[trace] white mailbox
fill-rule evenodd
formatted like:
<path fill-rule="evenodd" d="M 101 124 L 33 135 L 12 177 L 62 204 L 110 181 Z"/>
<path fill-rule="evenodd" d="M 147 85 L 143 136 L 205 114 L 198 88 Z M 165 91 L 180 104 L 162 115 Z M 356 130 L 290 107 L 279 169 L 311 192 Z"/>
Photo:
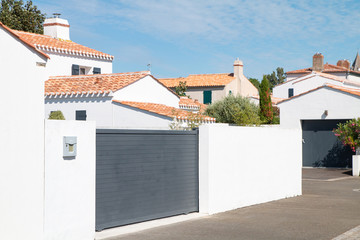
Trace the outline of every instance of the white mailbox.
<path fill-rule="evenodd" d="M 77 148 L 77 137 L 75 136 L 64 136 L 63 145 L 63 156 L 66 157 L 74 157 L 76 156 Z"/>

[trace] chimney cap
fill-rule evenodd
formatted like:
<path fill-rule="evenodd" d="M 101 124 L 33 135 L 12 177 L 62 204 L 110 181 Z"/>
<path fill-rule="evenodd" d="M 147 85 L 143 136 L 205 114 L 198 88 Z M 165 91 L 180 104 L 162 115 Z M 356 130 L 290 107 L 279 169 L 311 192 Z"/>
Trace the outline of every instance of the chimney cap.
<path fill-rule="evenodd" d="M 59 18 L 61 15 L 61 13 L 53 13 L 54 18 Z"/>
<path fill-rule="evenodd" d="M 241 60 L 240 61 L 238 57 L 234 62 L 234 66 L 243 66 L 243 62 Z"/>

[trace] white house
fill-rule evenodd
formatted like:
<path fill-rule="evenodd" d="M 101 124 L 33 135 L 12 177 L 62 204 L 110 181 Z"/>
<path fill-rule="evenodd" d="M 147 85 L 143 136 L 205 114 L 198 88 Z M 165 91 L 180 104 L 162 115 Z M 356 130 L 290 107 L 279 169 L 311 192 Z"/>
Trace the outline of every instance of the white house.
<path fill-rule="evenodd" d="M 347 87 L 360 88 L 360 82 L 353 81 L 333 75 L 314 71 L 307 74 L 305 74 L 297 78 L 292 78 L 283 83 L 278 85 L 273 88 L 273 96 L 277 98 L 283 98 L 285 99 L 293 96 L 298 95 L 316 88 L 323 85 L 327 83 L 335 85 Z"/>
<path fill-rule="evenodd" d="M 110 55 L 90 48 L 76 43 L 70 40 L 70 26 L 67 20 L 55 17 L 46 19 L 44 23 L 44 35 L 14 30 L 11 31 L 20 39 L 44 54 L 48 56 L 48 60 L 45 66 L 49 76 L 68 75 L 99 74 L 100 73 L 112 73 L 112 62 L 114 57 Z M 7 51 L 12 51 L 12 49 L 7 49 Z"/>
<path fill-rule="evenodd" d="M 338 123 L 342 123 L 354 118 L 360 117 L 360 89 L 351 88 L 327 83 L 323 85 L 306 92 L 294 96 L 277 103 L 280 110 L 280 125 L 285 128 L 295 128 L 302 129 L 303 135 L 303 165 L 309 167 L 351 167 L 351 157 L 353 153 L 348 147 L 344 147 L 341 142 L 338 141 L 333 132 L 333 129 L 336 128 Z"/>
<path fill-rule="evenodd" d="M 3 91 L 0 97 L 0 108 L 2 113 L 0 120 L 0 150 L 2 154 L 0 164 L 0 187 L 1 191 L 0 204 L 0 211 L 1 239 L 42 239 L 43 232 L 44 188 L 44 124 L 43 95 L 44 83 L 47 78 L 45 66 L 49 60 L 49 56 L 40 51 L 27 42 L 22 40 L 19 36 L 0 22 L 0 53 L 1 83 Z"/>
<path fill-rule="evenodd" d="M 52 111 L 61 110 L 66 120 L 92 120 L 96 121 L 98 127 L 156 129 L 169 129 L 169 125 L 175 118 L 181 121 L 186 121 L 193 117 L 193 113 L 179 108 L 179 104 L 180 98 L 171 90 L 166 87 L 147 71 L 139 72 L 73 76 L 50 77 L 45 84 L 45 115 L 48 116 Z M 199 115 L 203 122 L 214 122 L 216 119 Z"/>
<path fill-rule="evenodd" d="M 350 66 L 350 62 L 347 60 L 339 60 L 336 65 L 331 64 L 327 63 L 324 64 L 324 56 L 320 53 L 316 53 L 313 57 L 313 63 L 312 67 L 301 69 L 286 72 L 287 77 L 286 82 L 310 73 L 314 71 L 330 74 L 338 77 L 352 81 L 360 82 L 360 58 L 358 54 L 356 56 L 354 62 L 352 66 Z"/>
<path fill-rule="evenodd" d="M 174 90 L 181 82 L 186 82 L 187 89 L 186 94 L 192 98 L 197 100 L 201 103 L 208 104 L 219 100 L 230 94 L 243 96 L 244 97 L 249 97 L 258 95 L 258 91 L 256 87 L 244 76 L 243 71 L 243 63 L 240 59 L 236 59 L 233 65 L 234 69 L 234 73 L 208 74 L 192 74 L 186 77 L 176 78 L 169 78 L 159 79 L 164 85 Z"/>

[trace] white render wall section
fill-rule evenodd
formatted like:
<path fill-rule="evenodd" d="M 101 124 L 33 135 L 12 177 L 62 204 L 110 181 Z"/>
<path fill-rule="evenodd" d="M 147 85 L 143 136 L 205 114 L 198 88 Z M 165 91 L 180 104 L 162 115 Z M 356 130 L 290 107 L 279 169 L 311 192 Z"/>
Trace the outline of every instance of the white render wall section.
<path fill-rule="evenodd" d="M 63 98 L 45 99 L 45 116 L 47 119 L 51 111 L 61 110 L 66 120 L 75 120 L 75 114 L 76 110 L 86 110 L 87 117 L 87 121 L 95 121 L 98 128 L 107 128 L 111 127 L 122 128 L 149 129 L 169 129 L 169 125 L 172 120 L 171 118 L 141 110 L 140 109 L 128 107 L 111 101 L 111 97 L 107 97 L 105 98 Z"/>
<path fill-rule="evenodd" d="M 118 128 L 137 129 L 163 129 L 169 130 L 169 126 L 172 121 L 172 118 L 145 111 L 139 109 L 126 106 L 118 103 L 113 103 L 114 115 L 114 127 Z"/>
<path fill-rule="evenodd" d="M 334 80 L 317 75 L 311 74 L 289 82 L 289 81 L 275 87 L 274 87 L 273 91 L 273 95 L 274 97 L 283 98 L 288 98 L 288 89 L 293 87 L 294 91 L 294 95 L 297 95 L 308 91 L 324 85 L 326 83 L 327 83 L 340 86 L 348 87 L 359 88 L 358 86 L 348 85 L 342 83 L 342 82 Z M 310 77 L 313 76 L 315 77 Z"/>
<path fill-rule="evenodd" d="M 179 108 L 179 102 L 180 98 L 173 92 L 160 83 L 150 76 L 147 76 L 119 90 L 114 93 L 114 100 L 126 101 L 143 102 L 163 104 L 169 106 Z"/>
<path fill-rule="evenodd" d="M 101 68 L 101 73 L 103 74 L 108 73 L 112 73 L 112 61 L 103 59 L 97 59 L 79 56 L 69 55 L 44 51 L 43 51 L 51 57 L 47 65 L 48 72 L 49 76 L 68 76 L 72 75 L 72 65 L 75 64 L 77 65 L 91 67 L 89 74 L 93 74 L 93 67 L 97 67 Z"/>
<path fill-rule="evenodd" d="M 0 107 L 1 111 L 0 126 L 0 150 L 1 154 L 0 167 L 0 239 L 15 240 L 23 239 L 32 240 L 38 240 L 43 238 L 44 178 L 44 104 L 43 100 L 44 82 L 47 78 L 46 68 L 36 66 L 37 62 L 45 63 L 47 60 L 32 49 L 28 47 L 0 27 L 0 49 L 1 83 L 3 91 L 0 96 Z"/>
<path fill-rule="evenodd" d="M 360 97 L 356 96 L 326 87 L 314 91 L 281 103 L 277 105 L 280 109 L 280 122 L 281 126 L 289 128 L 297 128 L 301 129 L 301 120 L 340 119 L 350 119 L 360 117 Z M 328 110 L 328 116 L 323 115 L 325 110 Z"/>
<path fill-rule="evenodd" d="M 94 122 L 47 120 L 45 123 L 45 198 L 44 230 L 45 240 L 93 240 L 95 233 L 95 174 L 96 170 L 95 156 L 96 148 L 95 143 L 96 131 Z M 77 136 L 77 156 L 74 158 L 63 158 L 63 136 Z"/>
<path fill-rule="evenodd" d="M 111 97 L 107 97 L 99 98 L 101 97 L 87 98 L 68 98 L 63 97 L 59 98 L 46 98 L 45 103 L 45 117 L 48 118 L 51 111 L 61 110 L 66 120 L 76 120 L 76 110 L 86 110 L 87 118 L 88 121 L 96 121 L 97 126 L 113 126 L 113 105 L 111 101 Z"/>
<path fill-rule="evenodd" d="M 228 126 L 223 124 L 200 125 L 199 146 L 199 203 L 200 213 L 205 213 L 212 214 L 252 205 L 289 197 L 297 196 L 302 194 L 301 185 L 302 154 L 301 135 L 301 130 L 297 129 L 285 129 L 278 126 L 274 127 L 250 127 Z"/>

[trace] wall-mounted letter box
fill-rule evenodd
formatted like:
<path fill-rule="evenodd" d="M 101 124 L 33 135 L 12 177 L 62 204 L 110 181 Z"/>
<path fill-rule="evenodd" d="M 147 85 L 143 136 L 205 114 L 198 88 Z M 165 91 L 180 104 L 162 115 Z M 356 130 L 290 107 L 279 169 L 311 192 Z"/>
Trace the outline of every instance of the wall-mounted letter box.
<path fill-rule="evenodd" d="M 63 156 L 66 157 L 74 157 L 76 156 L 77 148 L 77 137 L 75 136 L 64 136 L 63 147 Z"/>

